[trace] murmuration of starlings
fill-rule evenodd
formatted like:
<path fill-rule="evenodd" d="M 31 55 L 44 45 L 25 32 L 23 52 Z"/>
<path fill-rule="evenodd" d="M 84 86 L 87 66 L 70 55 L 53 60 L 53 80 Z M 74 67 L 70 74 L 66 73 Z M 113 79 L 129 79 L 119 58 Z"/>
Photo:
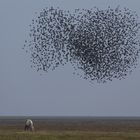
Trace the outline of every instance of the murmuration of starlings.
<path fill-rule="evenodd" d="M 91 8 L 93 9 L 76 9 L 72 11 L 64 10 L 57 8 L 49 7 L 42 10 L 32 21 L 30 25 L 29 38 L 26 40 L 23 48 L 30 53 L 31 66 L 39 71 L 43 71 L 48 72 L 49 70 L 53 70 L 59 66 L 67 64 L 68 62 L 71 63 L 74 68 L 74 71 L 82 77 L 91 81 L 95 81 L 99 83 L 103 83 L 115 79 L 122 79 L 132 72 L 134 68 L 136 68 L 138 61 L 140 49 L 140 24 L 136 13 L 127 8 L 122 8 L 118 7 L 116 8 L 107 7 L 106 9 Z"/>

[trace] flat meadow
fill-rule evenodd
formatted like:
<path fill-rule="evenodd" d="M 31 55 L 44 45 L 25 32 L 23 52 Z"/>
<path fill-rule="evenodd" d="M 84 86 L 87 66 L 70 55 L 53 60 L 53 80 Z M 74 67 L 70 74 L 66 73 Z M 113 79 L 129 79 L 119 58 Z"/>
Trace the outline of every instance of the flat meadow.
<path fill-rule="evenodd" d="M 122 118 L 108 117 L 30 117 L 33 121 L 34 122 L 35 130 L 34 132 L 25 132 L 24 129 L 24 125 L 26 118 L 27 117 L 0 117 L 0 140 L 140 140 L 140 118 L 136 118 L 126 117 Z"/>

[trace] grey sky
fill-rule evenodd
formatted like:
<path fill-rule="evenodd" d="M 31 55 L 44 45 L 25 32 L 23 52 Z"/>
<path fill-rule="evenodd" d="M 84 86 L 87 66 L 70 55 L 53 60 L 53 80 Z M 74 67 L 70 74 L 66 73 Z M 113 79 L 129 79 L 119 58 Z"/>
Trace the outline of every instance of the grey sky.
<path fill-rule="evenodd" d="M 72 74 L 74 70 L 68 65 L 62 68 L 61 66 L 54 71 L 48 73 L 44 73 L 41 75 L 37 72 L 30 68 L 30 64 L 29 57 L 22 49 L 24 42 L 28 37 L 29 29 L 29 25 L 31 21 L 35 16 L 35 12 L 40 12 L 43 8 L 51 6 L 57 7 L 58 6 L 63 9 L 86 8 L 91 8 L 95 6 L 101 8 L 105 8 L 109 6 L 114 7 L 119 5 L 122 7 L 127 7 L 132 10 L 136 11 L 140 19 L 140 7 L 139 9 L 140 1 L 138 0 L 23 0 L 0 0 L 0 115 L 69 115 L 75 115 L 98 116 L 140 116 L 140 59 L 139 64 L 132 74 L 128 76 L 123 80 L 114 80 L 105 84 L 92 84 L 85 80 L 77 76 Z"/>

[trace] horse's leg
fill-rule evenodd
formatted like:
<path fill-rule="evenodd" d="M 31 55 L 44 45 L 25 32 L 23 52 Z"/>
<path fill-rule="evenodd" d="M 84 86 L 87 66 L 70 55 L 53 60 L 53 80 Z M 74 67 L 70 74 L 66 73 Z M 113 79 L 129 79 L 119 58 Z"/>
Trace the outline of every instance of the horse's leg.
<path fill-rule="evenodd" d="M 24 130 L 27 131 L 27 126 L 26 124 Z"/>

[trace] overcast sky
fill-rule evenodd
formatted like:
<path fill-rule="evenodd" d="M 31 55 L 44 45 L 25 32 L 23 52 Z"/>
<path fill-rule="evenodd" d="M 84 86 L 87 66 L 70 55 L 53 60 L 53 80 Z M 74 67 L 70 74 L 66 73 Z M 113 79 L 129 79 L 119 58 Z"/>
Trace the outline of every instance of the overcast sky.
<path fill-rule="evenodd" d="M 140 1 L 138 0 L 0 0 L 0 115 L 30 115 L 61 116 L 65 115 L 92 116 L 140 116 L 140 59 L 139 64 L 135 70 L 123 80 L 114 80 L 105 84 L 97 84 L 96 81 L 93 85 L 88 81 L 81 78 L 73 74 L 73 69 L 68 65 L 61 67 L 61 66 L 54 71 L 40 75 L 41 74 L 30 67 L 31 63 L 29 57 L 22 48 L 26 39 L 28 39 L 29 27 L 31 20 L 36 16 L 35 12 L 40 12 L 43 8 L 52 6 L 56 7 L 58 6 L 63 9 L 88 8 L 96 7 L 103 8 L 107 8 L 108 6 L 115 7 L 119 5 L 122 7 L 127 7 L 134 11 L 136 11 L 140 19 L 140 7 L 139 9 Z"/>

